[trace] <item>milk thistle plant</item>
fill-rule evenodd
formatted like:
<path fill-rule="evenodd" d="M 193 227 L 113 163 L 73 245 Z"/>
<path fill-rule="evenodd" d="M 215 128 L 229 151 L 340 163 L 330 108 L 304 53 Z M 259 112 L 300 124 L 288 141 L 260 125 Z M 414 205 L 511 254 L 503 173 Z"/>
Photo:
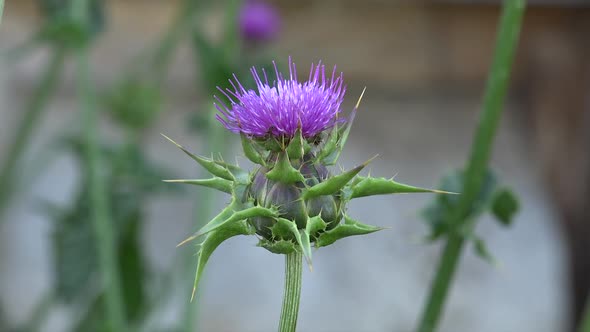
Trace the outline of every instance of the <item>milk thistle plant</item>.
<path fill-rule="evenodd" d="M 298 81 L 295 64 L 289 58 L 289 73 L 286 77 L 281 74 L 274 63 L 274 81 L 263 69 L 261 74 L 253 67 L 251 72 L 256 84 L 256 90 L 246 89 L 234 74 L 230 83 L 233 89 L 218 89 L 225 98 L 216 97 L 217 119 L 227 130 L 240 135 L 244 155 L 258 167 L 250 172 L 217 158 L 207 158 L 193 154 L 173 141 L 179 148 L 212 174 L 213 178 L 192 180 L 186 179 L 166 181 L 204 186 L 219 190 L 232 196 L 230 203 L 206 225 L 179 245 L 198 238 L 204 238 L 200 245 L 193 291 L 194 295 L 205 265 L 213 251 L 225 240 L 238 235 L 256 235 L 259 239 L 259 246 L 273 253 L 286 255 L 286 277 L 284 299 L 279 327 L 279 331 L 295 331 L 300 297 L 303 256 L 311 270 L 312 262 L 312 245 L 317 248 L 327 246 L 345 237 L 372 233 L 382 228 L 361 223 L 348 215 L 345 205 L 353 199 L 373 195 L 407 193 L 440 192 L 402 184 L 390 179 L 358 175 L 373 158 L 341 174 L 333 175 L 327 168 L 336 164 L 346 142 L 362 96 L 348 118 L 341 117 L 341 106 L 346 90 L 342 73 L 337 74 L 334 66 L 331 76 L 327 77 L 324 64 L 312 65 L 308 79 L 302 82 Z"/>

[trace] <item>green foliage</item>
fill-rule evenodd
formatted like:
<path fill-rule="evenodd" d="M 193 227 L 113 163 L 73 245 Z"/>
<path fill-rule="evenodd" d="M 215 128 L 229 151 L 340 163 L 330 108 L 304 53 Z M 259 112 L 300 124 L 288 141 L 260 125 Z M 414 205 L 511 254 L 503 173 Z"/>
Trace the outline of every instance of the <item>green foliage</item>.
<path fill-rule="evenodd" d="M 169 190 L 159 179 L 167 173 L 165 169 L 148 160 L 137 146 L 103 146 L 101 153 L 106 162 L 107 168 L 102 170 L 101 175 L 103 181 L 109 184 L 108 198 L 112 211 L 112 225 L 116 238 L 116 248 L 126 312 L 130 321 L 139 321 L 147 306 L 147 288 L 145 275 L 147 271 L 147 263 L 142 254 L 139 238 L 144 224 L 142 207 L 145 199 L 156 193 Z M 97 246 L 90 218 L 88 185 L 84 181 L 80 187 L 76 198 L 71 206 L 66 208 L 52 207 L 51 215 L 55 222 L 55 230 L 53 236 L 53 249 L 55 260 L 55 294 L 57 299 L 78 308 L 87 308 L 85 316 L 81 318 L 76 331 L 101 331 L 97 326 L 106 319 L 102 297 L 104 291 L 98 282 L 98 258 L 96 250 Z M 78 159 L 83 170 L 88 170 L 83 157 L 84 143 L 77 139 L 69 139 L 64 141 Z"/>
<path fill-rule="evenodd" d="M 160 92 L 156 84 L 146 79 L 133 78 L 127 78 L 116 84 L 104 97 L 104 101 L 110 114 L 119 124 L 132 130 L 143 129 L 151 125 L 156 118 L 160 110 L 161 102 L 161 97 Z"/>
<path fill-rule="evenodd" d="M 423 216 L 429 225 L 431 232 L 429 236 L 429 240 L 435 240 L 450 233 L 454 233 L 459 234 L 467 239 L 472 240 L 476 254 L 487 261 L 494 261 L 482 238 L 475 235 L 471 225 L 467 224 L 458 226 L 452 223 L 455 211 L 460 199 L 459 195 L 438 195 L 431 204 L 423 210 Z M 470 208 L 469 213 L 463 217 L 468 220 L 474 220 L 482 214 L 486 212 L 492 213 L 501 224 L 506 226 L 510 225 L 513 218 L 518 209 L 518 203 L 513 193 L 509 190 L 505 188 L 498 189 L 497 178 L 492 172 L 488 170 L 480 191 Z M 462 191 L 464 178 L 463 172 L 456 171 L 442 178 L 440 189 L 452 192 Z"/>
<path fill-rule="evenodd" d="M 496 218 L 505 226 L 511 226 L 514 216 L 519 210 L 519 204 L 517 199 L 513 192 L 505 188 L 497 190 L 492 199 L 491 211 Z"/>
<path fill-rule="evenodd" d="M 319 235 L 315 242 L 316 247 L 322 247 L 330 245 L 339 240 L 343 238 L 351 236 L 364 235 L 368 234 L 384 229 L 384 228 L 368 225 L 359 222 L 345 215 L 344 217 L 345 221 L 343 224 L 339 224 L 334 228 Z"/>
<path fill-rule="evenodd" d="M 102 0 L 89 0 L 88 13 L 89 20 L 85 22 L 80 21 L 72 17 L 70 10 L 71 2 L 76 0 L 38 0 L 39 6 L 45 17 L 45 22 L 35 39 L 41 41 L 47 42 L 73 49 L 83 47 L 87 45 L 103 30 L 105 25 L 104 4 Z"/>

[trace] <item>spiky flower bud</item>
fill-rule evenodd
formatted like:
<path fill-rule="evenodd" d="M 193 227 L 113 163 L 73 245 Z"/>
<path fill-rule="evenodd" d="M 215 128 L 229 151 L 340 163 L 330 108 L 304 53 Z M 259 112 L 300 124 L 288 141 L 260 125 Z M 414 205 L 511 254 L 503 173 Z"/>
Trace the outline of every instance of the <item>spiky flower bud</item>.
<path fill-rule="evenodd" d="M 230 194 L 233 200 L 225 209 L 196 233 L 182 243 L 204 236 L 199 253 L 195 289 L 206 261 L 218 245 L 232 236 L 257 234 L 261 236 L 259 245 L 274 253 L 284 254 L 301 251 L 311 266 L 311 246 L 323 247 L 345 237 L 372 233 L 383 228 L 363 224 L 346 215 L 346 204 L 352 199 L 366 196 L 397 193 L 434 192 L 438 191 L 409 186 L 384 178 L 363 177 L 358 174 L 372 159 L 352 169 L 337 175 L 330 174 L 328 167 L 336 164 L 350 131 L 361 98 L 347 120 L 339 115 L 345 92 L 342 74 L 337 75 L 335 66 L 331 76 L 327 78 L 323 64 L 312 65 L 308 81 L 298 82 L 295 65 L 289 58 L 289 78 L 282 77 L 275 64 L 275 78 L 271 81 L 263 69 L 262 78 L 253 67 L 252 72 L 258 91 L 245 89 L 236 78 L 230 80 L 233 90 L 221 90 L 230 104 L 216 97 L 217 118 L 228 130 L 240 134 L 244 153 L 247 158 L 259 166 L 252 173 L 220 160 L 195 156 L 178 144 L 176 145 L 215 176 L 209 180 L 171 180 L 177 182 L 211 187 Z"/>

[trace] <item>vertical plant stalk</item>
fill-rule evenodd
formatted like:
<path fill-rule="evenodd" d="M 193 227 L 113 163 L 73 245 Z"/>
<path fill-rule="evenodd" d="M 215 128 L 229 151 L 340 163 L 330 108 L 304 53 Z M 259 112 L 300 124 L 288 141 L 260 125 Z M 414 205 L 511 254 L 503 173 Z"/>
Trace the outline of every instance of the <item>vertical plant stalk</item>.
<path fill-rule="evenodd" d="M 474 203 L 483 184 L 492 146 L 496 131 L 503 109 L 503 105 L 508 85 L 511 67 L 516 49 L 525 7 L 525 0 L 505 0 L 502 11 L 492 65 L 489 76 L 483 102 L 483 107 L 471 152 L 470 158 L 466 167 L 463 190 L 458 203 L 451 215 L 449 222 L 452 223 L 454 229 L 460 229 L 469 222 L 468 217 L 470 209 Z M 448 237 L 427 301 L 418 330 L 420 332 L 432 332 L 436 330 L 465 241 L 462 235 L 452 232 Z"/>
<path fill-rule="evenodd" d="M 585 310 L 583 314 L 582 319 L 580 323 L 579 332 L 590 332 L 590 293 L 587 297 Z"/>
<path fill-rule="evenodd" d="M 4 0 L 0 0 L 0 24 L 2 19 L 3 14 L 4 4 Z"/>
<path fill-rule="evenodd" d="M 82 115 L 82 122 L 85 135 L 85 154 L 87 166 L 88 186 L 90 201 L 89 203 L 97 248 L 100 276 L 105 292 L 105 308 L 108 331 L 127 331 L 125 319 L 125 308 L 123 304 L 116 252 L 116 242 L 111 218 L 106 185 L 101 175 L 103 169 L 99 143 L 99 137 L 97 125 L 98 119 L 95 98 L 93 94 L 90 77 L 90 70 L 88 50 L 85 46 L 77 51 L 77 79 L 78 93 Z M 86 22 L 88 13 L 88 0 L 77 0 L 72 2 L 71 12 L 74 17 L 82 22 Z"/>
<path fill-rule="evenodd" d="M 300 299 L 302 279 L 303 261 L 303 257 L 301 251 L 295 251 L 295 252 L 285 255 L 285 283 L 282 307 L 279 325 L 279 332 L 295 332 L 296 330 Z"/>
<path fill-rule="evenodd" d="M 14 137 L 10 146 L 4 162 L 0 169 L 0 212 L 4 209 L 13 190 L 14 190 L 15 180 L 19 177 L 15 173 L 20 160 L 40 119 L 49 98 L 57 86 L 57 82 L 65 60 L 65 51 L 61 46 L 55 49 L 51 59 L 47 65 L 39 84 L 34 91 L 25 109 L 24 115 L 17 127 Z"/>
<path fill-rule="evenodd" d="M 213 153 L 215 158 L 224 152 L 225 147 L 224 132 L 222 127 L 215 118 L 216 110 L 213 106 L 207 119 L 206 134 L 208 138 L 209 148 Z M 196 222 L 199 227 L 205 224 L 211 217 L 214 205 L 214 194 L 205 189 L 199 191 L 197 203 L 198 209 L 196 215 Z M 198 298 L 186 305 L 184 319 L 184 330 L 187 332 L 195 331 L 198 319 L 197 314 Z M 187 256 L 185 265 L 187 268 L 184 274 L 187 278 L 187 285 L 193 285 L 194 280 L 195 256 L 193 251 L 187 253 Z M 194 248 L 198 252 L 198 243 Z"/>

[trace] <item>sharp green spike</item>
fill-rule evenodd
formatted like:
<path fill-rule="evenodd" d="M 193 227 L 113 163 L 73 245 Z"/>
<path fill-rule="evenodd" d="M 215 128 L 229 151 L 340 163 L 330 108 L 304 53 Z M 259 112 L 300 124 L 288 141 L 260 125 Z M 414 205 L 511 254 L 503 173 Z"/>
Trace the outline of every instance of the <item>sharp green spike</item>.
<path fill-rule="evenodd" d="M 191 302 L 193 300 L 201 277 L 205 266 L 209 258 L 214 251 L 221 243 L 230 238 L 239 235 L 251 235 L 255 233 L 255 230 L 246 221 L 242 221 L 217 230 L 212 232 L 208 233 L 206 239 L 201 243 L 198 255 L 197 265 L 191 298 Z"/>
<path fill-rule="evenodd" d="M 242 147 L 244 152 L 247 158 L 254 163 L 264 166 L 266 165 L 264 158 L 255 146 L 255 143 L 244 134 L 240 132 Z"/>
<path fill-rule="evenodd" d="M 232 192 L 232 182 L 218 177 L 207 179 L 183 179 L 163 180 L 164 182 L 171 183 L 179 183 L 188 184 L 207 187 L 219 190 L 220 191 L 231 194 Z"/>
<path fill-rule="evenodd" d="M 232 214 L 228 217 L 222 219 L 217 217 L 210 222 L 204 226 L 197 232 L 196 237 L 198 237 L 202 235 L 229 224 L 255 217 L 278 217 L 278 211 L 274 209 L 265 208 L 260 206 L 254 206 L 245 209 L 236 211 L 232 211 Z"/>
<path fill-rule="evenodd" d="M 165 138 L 174 144 L 186 154 L 194 160 L 198 162 L 204 168 L 214 175 L 222 178 L 227 180 L 234 181 L 234 177 L 228 169 L 217 164 L 214 160 L 200 156 L 195 155 L 187 150 L 182 146 L 163 134 L 160 134 Z"/>
<path fill-rule="evenodd" d="M 335 228 L 325 232 L 319 235 L 315 242 L 316 247 L 321 247 L 330 245 L 339 240 L 346 237 L 353 236 L 369 234 L 384 229 L 384 228 L 368 225 L 359 222 L 345 215 L 344 217 L 345 221 L 343 224 L 338 224 Z"/>
<path fill-rule="evenodd" d="M 362 164 L 348 171 L 333 177 L 329 178 L 325 181 L 304 190 L 302 194 L 302 198 L 307 199 L 324 195 L 333 195 L 339 191 L 350 181 L 365 167 L 377 156 L 375 156 Z"/>
<path fill-rule="evenodd" d="M 396 182 L 391 179 L 366 177 L 353 186 L 352 187 L 350 199 L 368 196 L 389 194 L 410 193 L 429 193 L 452 194 L 457 194 L 450 192 L 430 189 L 420 188 Z"/>
<path fill-rule="evenodd" d="M 277 225 L 280 224 L 282 229 L 288 230 L 294 236 L 297 243 L 300 247 L 307 262 L 311 271 L 312 269 L 311 252 L 311 248 L 309 242 L 309 236 L 305 239 L 297 228 L 296 224 L 294 222 L 284 218 L 277 218 Z"/>
<path fill-rule="evenodd" d="M 288 184 L 293 183 L 306 181 L 301 173 L 291 165 L 287 153 L 284 151 L 279 154 L 279 159 L 275 165 L 272 170 L 266 173 L 267 178 L 273 181 L 275 181 Z"/>
<path fill-rule="evenodd" d="M 288 155 L 291 160 L 296 160 L 302 158 L 304 153 L 304 141 L 302 135 L 301 126 L 299 126 L 293 138 L 290 142 L 286 150 Z"/>

